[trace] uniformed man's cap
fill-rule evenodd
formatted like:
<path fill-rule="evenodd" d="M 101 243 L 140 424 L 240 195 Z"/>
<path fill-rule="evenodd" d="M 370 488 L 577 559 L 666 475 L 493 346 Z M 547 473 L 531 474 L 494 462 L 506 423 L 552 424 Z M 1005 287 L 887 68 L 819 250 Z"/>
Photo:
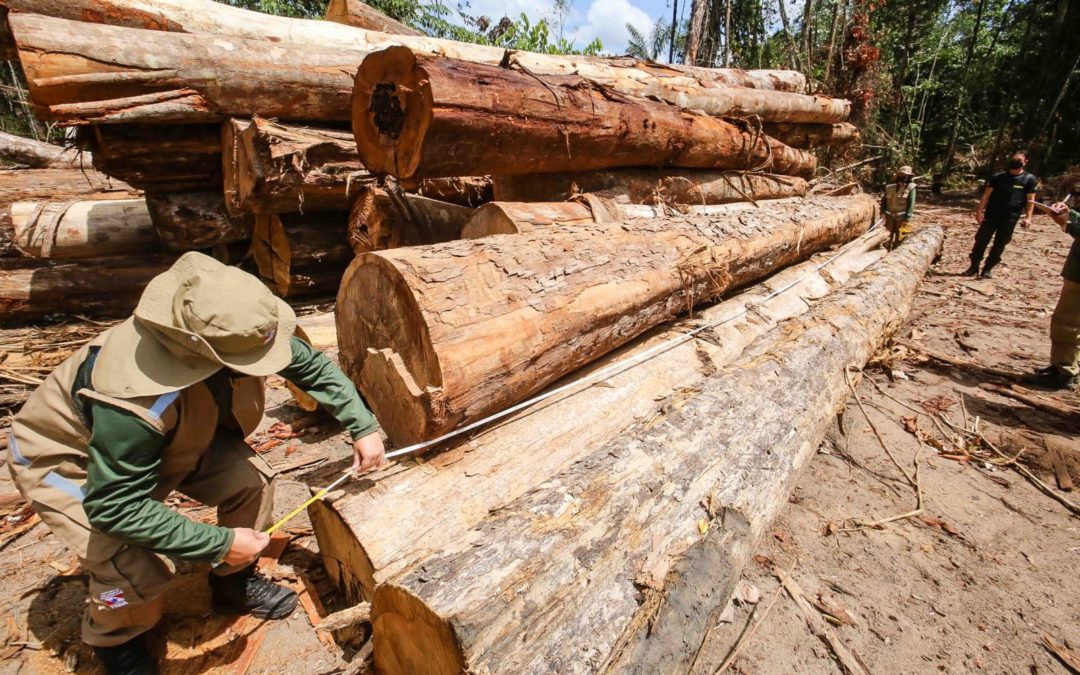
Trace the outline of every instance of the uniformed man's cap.
<path fill-rule="evenodd" d="M 896 172 L 897 175 L 902 175 L 912 177 L 910 176 L 914 176 L 913 168 L 909 165 L 904 165 L 899 168 Z"/>

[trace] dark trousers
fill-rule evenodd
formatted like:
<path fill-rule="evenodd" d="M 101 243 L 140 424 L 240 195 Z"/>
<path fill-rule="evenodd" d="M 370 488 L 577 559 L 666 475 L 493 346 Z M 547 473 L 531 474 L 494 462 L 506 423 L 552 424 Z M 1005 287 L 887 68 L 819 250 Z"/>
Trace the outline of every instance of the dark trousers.
<path fill-rule="evenodd" d="M 994 240 L 985 264 L 984 271 L 991 269 L 998 264 L 1007 245 L 1012 239 L 1018 219 L 1008 218 L 994 218 L 986 217 L 978 228 L 970 257 L 972 267 L 977 268 L 982 260 L 988 245 Z"/>

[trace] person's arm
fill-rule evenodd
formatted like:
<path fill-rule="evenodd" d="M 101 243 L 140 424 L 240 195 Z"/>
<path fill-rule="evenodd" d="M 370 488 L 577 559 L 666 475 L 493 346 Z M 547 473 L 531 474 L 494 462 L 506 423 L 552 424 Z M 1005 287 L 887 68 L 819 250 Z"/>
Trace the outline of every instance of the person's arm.
<path fill-rule="evenodd" d="M 381 466 L 385 463 L 382 442 L 378 435 L 379 425 L 374 416 L 364 404 L 353 384 L 345 374 L 323 354 L 296 336 L 291 339 L 292 363 L 278 374 L 302 389 L 334 416 L 351 435 L 354 448 L 354 469 L 362 471 Z"/>
<path fill-rule="evenodd" d="M 1037 181 L 1033 178 L 1025 183 L 1024 190 L 1026 198 L 1025 207 L 1025 212 L 1021 223 L 1022 227 L 1027 228 L 1030 224 L 1032 219 L 1035 206 L 1035 200 L 1037 188 Z"/>
<path fill-rule="evenodd" d="M 89 444 L 89 459 L 83 506 L 91 525 L 102 533 L 115 537 L 131 545 L 162 554 L 195 561 L 216 562 L 223 560 L 232 547 L 235 535 L 234 530 L 193 521 L 151 497 L 158 484 L 158 476 L 165 439 L 162 433 L 131 413 L 97 402 L 91 404 L 92 432 Z"/>
<path fill-rule="evenodd" d="M 988 182 L 986 189 L 985 188 L 981 199 L 975 213 L 976 222 L 981 224 L 984 219 L 985 211 L 993 189 Z"/>
<path fill-rule="evenodd" d="M 913 184 L 909 189 L 907 208 L 905 214 L 905 219 L 910 220 L 914 214 L 916 202 L 916 188 Z"/>

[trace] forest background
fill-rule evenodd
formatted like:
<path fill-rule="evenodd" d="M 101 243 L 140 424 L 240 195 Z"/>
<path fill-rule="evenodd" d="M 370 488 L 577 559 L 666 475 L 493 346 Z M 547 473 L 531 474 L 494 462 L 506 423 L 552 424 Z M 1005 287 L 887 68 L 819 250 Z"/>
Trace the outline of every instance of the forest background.
<path fill-rule="evenodd" d="M 667 17 L 659 17 L 648 31 L 627 24 L 629 54 L 640 58 L 713 67 L 788 68 L 804 72 L 814 91 L 854 101 L 853 121 L 863 130 L 864 144 L 843 156 L 826 158 L 834 166 L 862 162 L 860 177 L 879 184 L 897 164 L 913 164 L 924 182 L 968 188 L 991 173 L 1016 148 L 1030 151 L 1032 171 L 1044 178 L 1066 174 L 1080 182 L 1080 4 L 1078 1 L 1056 0 L 667 0 Z M 451 6 L 444 0 L 370 0 L 371 5 L 428 35 L 526 50 L 555 53 L 609 53 L 599 39 L 579 45 L 568 38 L 572 27 L 566 25 L 574 0 L 555 0 L 544 16 L 493 17 L 473 14 L 468 4 Z M 0 66 L 0 129 L 38 138 L 62 139 L 62 132 L 32 118 L 16 63 Z M 325 14 L 326 0 L 222 0 L 230 4 L 279 15 L 318 18 Z"/>

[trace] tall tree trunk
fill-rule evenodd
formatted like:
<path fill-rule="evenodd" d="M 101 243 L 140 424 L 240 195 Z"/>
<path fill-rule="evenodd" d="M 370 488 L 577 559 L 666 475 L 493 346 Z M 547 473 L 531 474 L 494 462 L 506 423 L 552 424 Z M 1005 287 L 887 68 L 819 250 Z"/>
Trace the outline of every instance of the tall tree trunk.
<path fill-rule="evenodd" d="M 955 162 L 955 151 L 959 136 L 960 125 L 962 120 L 961 109 L 966 99 L 967 84 L 970 78 L 970 68 L 976 47 L 986 0 L 978 0 L 975 22 L 972 33 L 972 37 L 967 49 L 956 101 L 953 113 L 953 121 L 947 146 L 945 158 L 945 164 L 941 174 L 941 182 L 947 181 L 952 172 Z"/>
<path fill-rule="evenodd" d="M 540 229 L 534 232 L 425 247 L 414 247 L 361 255 L 349 268 L 338 296 L 337 315 L 341 364 L 366 395 L 389 438 L 400 444 L 433 437 L 517 402 L 655 325 L 731 289 L 753 281 L 830 246 L 850 240 L 867 228 L 875 211 L 874 199 L 861 196 L 813 199 L 790 205 L 772 205 L 751 217 L 674 216 L 616 223 Z"/>
<path fill-rule="evenodd" d="M 730 40 L 731 18 L 732 0 L 725 0 L 725 18 L 724 41 L 724 68 L 731 67 L 731 44 Z"/>
<path fill-rule="evenodd" d="M 330 0 L 325 16 L 326 20 L 355 27 L 392 34 L 422 36 L 421 32 L 409 27 L 366 4 L 360 0 Z"/>
<path fill-rule="evenodd" d="M 540 174 L 520 176 L 501 176 L 494 179 L 494 198 L 500 201 L 539 202 L 563 201 L 582 193 L 589 193 L 622 202 L 649 204 L 719 204 L 751 200 L 763 200 L 806 195 L 807 183 L 801 178 L 771 174 L 691 170 L 627 168 L 593 172 Z"/>
<path fill-rule="evenodd" d="M 798 50 L 794 40 L 794 36 L 788 20 L 784 4 L 784 0 L 777 0 L 777 4 L 784 34 L 786 47 L 790 66 L 793 70 L 797 70 L 805 74 L 805 70 L 801 66 Z"/>
<path fill-rule="evenodd" d="M 686 65 L 699 65 L 698 56 L 708 17 L 708 12 L 711 0 L 692 0 L 691 11 L 691 19 L 687 39 L 685 61 Z"/>
<path fill-rule="evenodd" d="M 678 0 L 672 0 L 672 19 L 670 41 L 668 63 L 674 63 L 674 55 L 676 38 L 678 31 Z"/>
<path fill-rule="evenodd" d="M 810 175 L 817 163 L 813 156 L 714 117 L 686 112 L 665 103 L 620 96 L 604 87 L 575 77 L 542 77 L 514 70 L 418 54 L 406 48 L 396 47 L 369 56 L 361 66 L 355 84 L 353 126 L 362 162 L 372 171 L 407 178 L 472 175 L 508 175 L 646 165 L 728 169 L 753 167 L 791 175 Z"/>

